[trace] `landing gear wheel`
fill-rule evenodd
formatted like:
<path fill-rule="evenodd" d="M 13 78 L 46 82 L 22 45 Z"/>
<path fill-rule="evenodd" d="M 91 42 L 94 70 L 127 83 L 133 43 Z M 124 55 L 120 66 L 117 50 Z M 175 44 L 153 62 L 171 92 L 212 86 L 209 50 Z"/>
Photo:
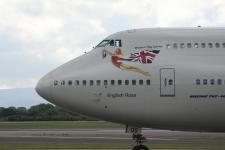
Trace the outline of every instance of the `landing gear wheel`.
<path fill-rule="evenodd" d="M 147 146 L 143 145 L 137 145 L 133 147 L 132 150 L 149 150 L 149 148 Z"/>
<path fill-rule="evenodd" d="M 142 128 L 138 127 L 136 127 L 128 126 L 127 124 L 126 129 L 126 133 L 132 133 L 133 135 L 132 134 L 133 141 L 137 142 L 136 143 L 135 146 L 132 147 L 132 150 L 148 150 L 150 149 L 146 146 L 142 144 L 147 141 L 146 140 L 146 139 L 141 133 Z"/>
<path fill-rule="evenodd" d="M 137 144 L 137 145 L 132 148 L 132 150 L 148 150 L 150 149 L 146 146 L 144 145 L 142 145 L 145 141 L 146 143 L 146 138 L 141 134 L 133 134 L 133 140 L 135 140 Z"/>

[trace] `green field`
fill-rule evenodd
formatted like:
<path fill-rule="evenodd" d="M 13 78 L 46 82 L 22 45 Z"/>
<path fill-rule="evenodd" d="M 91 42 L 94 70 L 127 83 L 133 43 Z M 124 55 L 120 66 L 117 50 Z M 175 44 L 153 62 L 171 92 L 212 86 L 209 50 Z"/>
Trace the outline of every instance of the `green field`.
<path fill-rule="evenodd" d="M 128 145 L 122 144 L 95 144 L 83 143 L 79 143 L 65 142 L 67 143 L 59 142 L 53 142 L 49 143 L 43 142 L 44 143 L 36 142 L 32 143 L 28 142 L 29 143 L 10 142 L 0 142 L 0 150 L 4 150 L 19 149 L 91 149 L 89 148 L 98 149 L 110 148 L 113 149 L 124 148 L 124 149 L 128 148 Z"/>
<path fill-rule="evenodd" d="M 124 125 L 117 124 L 109 122 L 99 121 L 60 121 L 40 121 L 36 122 L 0 122 L 0 130 L 13 130 L 32 129 L 45 129 L 49 130 L 58 129 L 76 129 L 101 128 L 124 128 Z"/>
<path fill-rule="evenodd" d="M 79 143 L 73 143 L 69 142 L 63 143 L 64 142 L 41 143 L 37 142 L 33 143 L 27 142 L 29 143 L 9 142 L 0 142 L 0 150 L 28 149 L 129 149 L 129 146 L 131 145 L 123 144 L 99 144 Z M 170 150 L 174 149 L 179 150 L 223 150 L 225 149 L 225 145 L 195 145 L 187 144 L 189 145 L 183 144 L 151 144 L 150 147 L 152 149 Z"/>

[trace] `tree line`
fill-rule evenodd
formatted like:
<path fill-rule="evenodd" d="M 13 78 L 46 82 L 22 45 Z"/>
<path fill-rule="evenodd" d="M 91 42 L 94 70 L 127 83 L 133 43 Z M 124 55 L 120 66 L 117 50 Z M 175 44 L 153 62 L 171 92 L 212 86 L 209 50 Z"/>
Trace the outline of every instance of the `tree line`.
<path fill-rule="evenodd" d="M 97 120 L 92 118 L 91 118 L 81 115 L 77 113 L 71 112 L 63 109 L 57 106 L 55 106 L 51 104 L 41 104 L 33 106 L 32 106 L 29 108 L 21 107 L 15 108 L 17 107 L 7 107 L 9 108 L 0 107 L 0 121 L 73 121 L 92 120 Z"/>

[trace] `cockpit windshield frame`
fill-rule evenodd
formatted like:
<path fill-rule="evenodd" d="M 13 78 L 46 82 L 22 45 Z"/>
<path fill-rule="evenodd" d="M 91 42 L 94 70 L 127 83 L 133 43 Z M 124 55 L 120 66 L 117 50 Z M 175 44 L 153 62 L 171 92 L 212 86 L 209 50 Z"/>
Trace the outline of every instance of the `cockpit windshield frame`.
<path fill-rule="evenodd" d="M 111 40 L 103 40 L 103 41 L 99 43 L 96 47 L 104 47 L 108 46 Z"/>
<path fill-rule="evenodd" d="M 115 39 L 117 40 L 111 39 L 107 39 L 102 41 L 95 47 L 102 47 L 111 46 L 118 47 L 122 47 L 122 43 L 121 39 Z"/>

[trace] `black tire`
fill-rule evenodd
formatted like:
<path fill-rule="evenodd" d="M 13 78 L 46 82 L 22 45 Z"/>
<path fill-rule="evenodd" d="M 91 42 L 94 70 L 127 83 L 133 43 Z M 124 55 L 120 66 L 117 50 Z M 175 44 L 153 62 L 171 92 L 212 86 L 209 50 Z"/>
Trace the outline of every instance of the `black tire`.
<path fill-rule="evenodd" d="M 138 150 L 149 150 L 149 148 L 148 147 L 144 145 L 140 145 L 140 149 Z"/>
<path fill-rule="evenodd" d="M 135 146 L 131 149 L 134 150 L 139 150 L 139 145 Z"/>
<path fill-rule="evenodd" d="M 147 146 L 143 145 L 139 145 L 135 146 L 131 149 L 134 150 L 149 150 L 149 148 Z"/>

